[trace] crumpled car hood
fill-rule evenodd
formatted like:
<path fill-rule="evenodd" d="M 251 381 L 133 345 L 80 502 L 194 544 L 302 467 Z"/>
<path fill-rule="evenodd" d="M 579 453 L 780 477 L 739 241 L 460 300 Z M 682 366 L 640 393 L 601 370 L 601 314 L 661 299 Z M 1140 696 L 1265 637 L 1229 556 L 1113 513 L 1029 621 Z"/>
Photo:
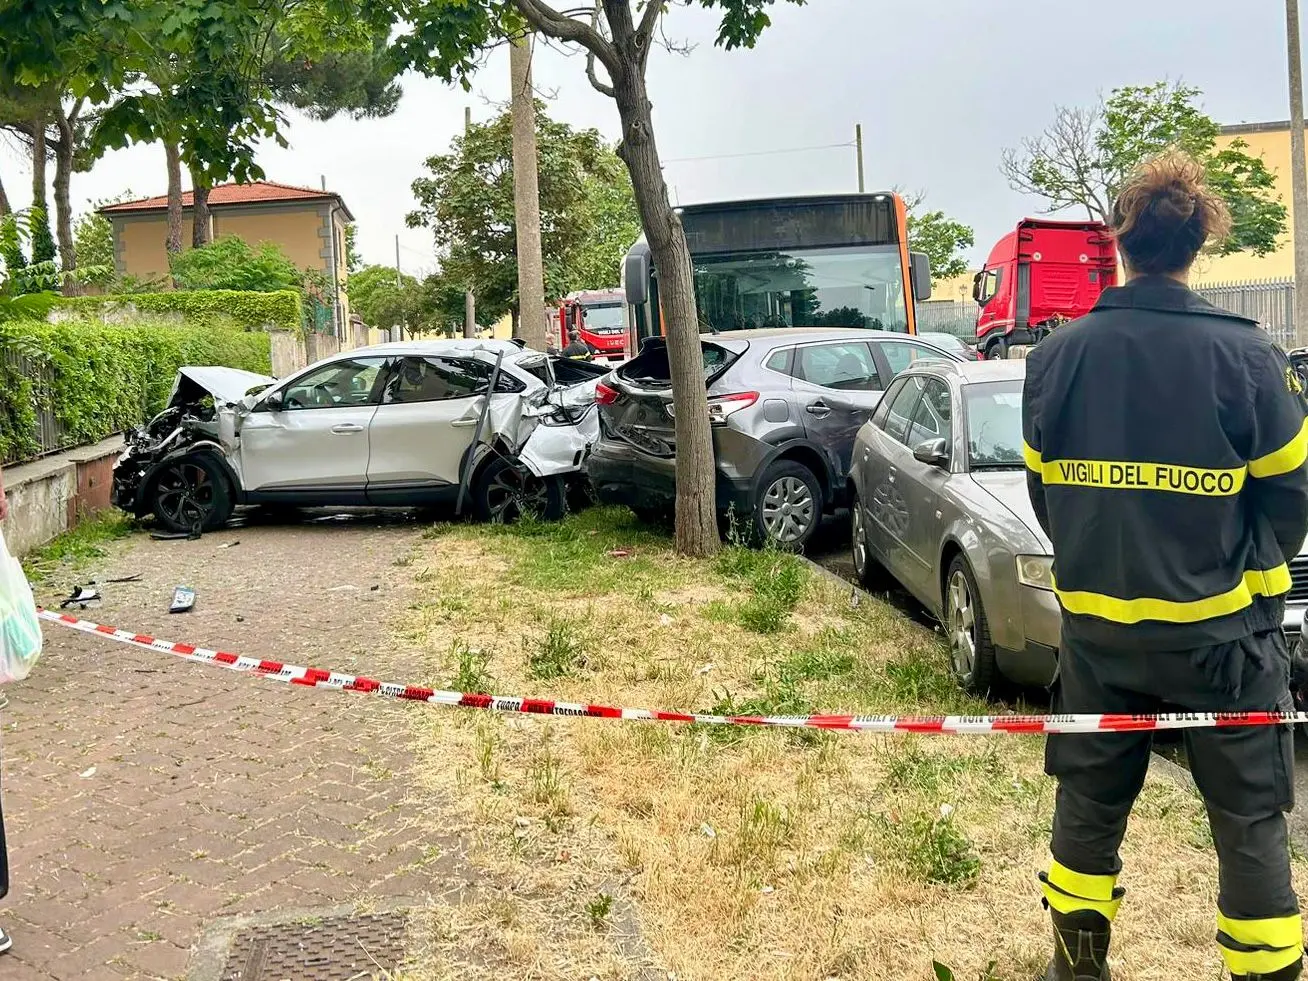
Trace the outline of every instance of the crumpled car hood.
<path fill-rule="evenodd" d="M 272 385 L 275 378 L 240 369 L 217 366 L 185 366 L 178 369 L 169 400 L 169 406 L 192 400 L 186 391 L 185 382 L 190 382 L 212 396 L 217 404 L 232 404 L 238 402 L 252 387 Z"/>

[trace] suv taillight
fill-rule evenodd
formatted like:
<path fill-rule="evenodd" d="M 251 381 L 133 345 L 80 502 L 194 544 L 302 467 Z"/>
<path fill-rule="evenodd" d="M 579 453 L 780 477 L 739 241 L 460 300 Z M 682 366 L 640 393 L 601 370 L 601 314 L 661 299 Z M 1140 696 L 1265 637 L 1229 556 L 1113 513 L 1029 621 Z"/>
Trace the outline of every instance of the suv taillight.
<path fill-rule="evenodd" d="M 708 403 L 710 423 L 723 423 L 731 414 L 755 404 L 760 396 L 758 392 L 742 392 L 710 397 Z M 673 405 L 670 401 L 665 408 L 669 417 L 674 417 L 674 410 Z"/>
<path fill-rule="evenodd" d="M 615 403 L 619 394 L 617 390 L 601 382 L 597 384 L 595 391 L 595 400 L 598 405 L 610 405 Z"/>

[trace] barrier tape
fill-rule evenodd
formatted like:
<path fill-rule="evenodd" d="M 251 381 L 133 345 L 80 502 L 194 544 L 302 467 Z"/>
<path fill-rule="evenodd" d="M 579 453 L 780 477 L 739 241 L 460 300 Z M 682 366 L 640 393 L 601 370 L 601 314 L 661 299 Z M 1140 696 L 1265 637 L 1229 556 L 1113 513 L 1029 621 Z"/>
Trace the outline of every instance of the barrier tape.
<path fill-rule="evenodd" d="M 1150 731 L 1213 727 L 1237 727 L 1308 723 L 1308 713 L 1254 711 L 1221 713 L 1008 715 L 988 716 L 900 716 L 884 715 L 732 716 L 676 712 L 438 690 L 243 656 L 164 640 L 38 608 L 38 616 L 47 622 L 135 647 L 171 654 L 187 661 L 224 667 L 230 670 L 303 687 L 366 693 L 399 700 L 508 713 L 572 717 L 865 732 L 975 735 L 1001 733 L 1030 734 Z"/>

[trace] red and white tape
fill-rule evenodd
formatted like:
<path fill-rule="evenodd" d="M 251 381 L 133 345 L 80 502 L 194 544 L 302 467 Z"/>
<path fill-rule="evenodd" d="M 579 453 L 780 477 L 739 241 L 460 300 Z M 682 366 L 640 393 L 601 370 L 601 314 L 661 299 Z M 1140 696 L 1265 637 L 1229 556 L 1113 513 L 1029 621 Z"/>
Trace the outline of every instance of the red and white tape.
<path fill-rule="evenodd" d="M 188 661 L 212 665 L 302 687 L 368 693 L 394 699 L 499 712 L 571 717 L 830 730 L 881 733 L 963 734 L 974 735 L 1001 733 L 1037 734 L 1172 730 L 1211 727 L 1236 727 L 1308 723 L 1308 713 L 1253 712 L 1152 714 L 1148 715 L 1096 714 L 965 716 L 818 715 L 798 716 L 732 716 L 664 711 L 448 691 L 374 680 L 366 677 L 248 657 L 160 639 L 41 609 L 40 618 L 53 624 L 144 649 L 171 654 Z"/>

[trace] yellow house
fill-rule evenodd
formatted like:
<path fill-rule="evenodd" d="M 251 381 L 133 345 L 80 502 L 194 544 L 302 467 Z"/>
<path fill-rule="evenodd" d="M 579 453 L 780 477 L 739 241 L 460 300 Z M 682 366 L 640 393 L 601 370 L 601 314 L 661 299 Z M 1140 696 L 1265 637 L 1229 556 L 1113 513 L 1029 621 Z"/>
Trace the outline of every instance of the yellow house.
<path fill-rule="evenodd" d="M 345 229 L 355 219 L 340 196 L 329 191 L 268 182 L 215 185 L 209 196 L 211 238 L 234 235 L 253 245 L 263 242 L 276 243 L 297 267 L 322 271 L 336 297 L 333 313 L 337 336 L 343 336 L 350 319 L 345 287 L 347 275 Z M 167 279 L 169 268 L 167 252 L 167 197 L 160 196 L 106 206 L 99 212 L 112 223 L 116 273 L 144 279 Z M 183 193 L 184 247 L 189 247 L 193 200 L 192 192 Z"/>
<path fill-rule="evenodd" d="M 1223 126 L 1217 141 L 1218 148 L 1224 148 L 1237 139 L 1246 143 L 1245 152 L 1254 157 L 1261 157 L 1267 167 L 1276 176 L 1275 192 L 1287 209 L 1287 233 L 1275 252 L 1259 257 L 1247 252 L 1219 257 L 1211 256 L 1201 257 L 1191 278 L 1196 285 L 1224 282 L 1243 282 L 1253 280 L 1287 280 L 1293 278 L 1293 243 L 1289 233 L 1293 221 L 1291 176 L 1290 127 L 1288 122 L 1251 123 Z"/>

